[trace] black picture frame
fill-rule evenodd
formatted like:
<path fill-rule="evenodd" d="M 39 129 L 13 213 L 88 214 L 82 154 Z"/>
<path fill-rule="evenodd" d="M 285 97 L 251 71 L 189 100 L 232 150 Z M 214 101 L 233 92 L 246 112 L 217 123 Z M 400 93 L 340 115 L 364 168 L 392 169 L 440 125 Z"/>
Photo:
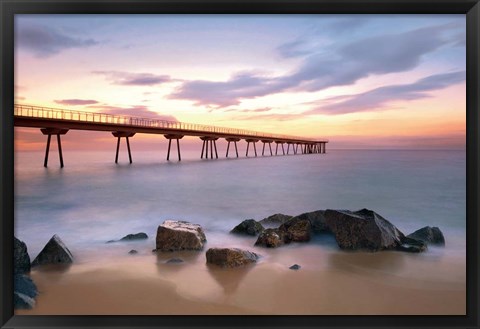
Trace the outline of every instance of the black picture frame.
<path fill-rule="evenodd" d="M 159 328 L 211 328 L 215 327 L 228 328 L 238 327 L 247 328 L 353 328 L 357 327 L 410 328 L 479 328 L 479 268 L 480 262 L 479 241 L 479 164 L 479 95 L 480 5 L 477 0 L 357 0 L 252 0 L 242 1 L 212 0 L 122 0 L 116 1 L 68 0 L 0 0 L 1 42 L 1 53 L 0 168 L 1 249 L 0 256 L 0 328 Z M 177 14 L 346 14 L 465 14 L 467 22 L 467 77 L 466 89 L 467 109 L 466 113 L 467 137 L 467 221 L 466 225 L 467 243 L 467 316 L 461 316 L 19 316 L 15 316 L 13 310 L 13 281 L 14 183 L 13 111 L 14 105 L 14 47 L 13 40 L 14 18 L 16 14 L 34 14 L 139 14 L 152 13 Z"/>

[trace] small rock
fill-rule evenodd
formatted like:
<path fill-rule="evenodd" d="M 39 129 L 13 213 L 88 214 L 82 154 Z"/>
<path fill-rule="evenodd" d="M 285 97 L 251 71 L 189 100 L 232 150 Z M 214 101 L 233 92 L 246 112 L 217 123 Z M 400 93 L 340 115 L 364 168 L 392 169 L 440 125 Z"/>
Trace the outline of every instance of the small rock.
<path fill-rule="evenodd" d="M 133 249 L 128 252 L 130 254 L 138 254 L 138 251 Z"/>
<path fill-rule="evenodd" d="M 269 248 L 275 248 L 280 246 L 284 244 L 285 242 L 285 232 L 278 229 L 270 228 L 265 230 L 260 234 L 260 235 L 255 243 L 255 246 L 261 246 Z"/>
<path fill-rule="evenodd" d="M 32 279 L 28 276 L 23 274 L 15 274 L 14 277 L 14 291 L 25 295 L 29 297 L 34 298 L 38 295 L 38 291 L 36 286 Z"/>
<path fill-rule="evenodd" d="M 271 228 L 273 227 L 277 227 L 284 223 L 293 217 L 294 216 L 286 215 L 278 213 L 270 216 L 259 221 L 260 224 L 267 226 Z"/>
<path fill-rule="evenodd" d="M 230 231 L 230 233 L 239 234 L 244 234 L 249 235 L 256 236 L 261 233 L 264 229 L 264 227 L 258 222 L 253 219 L 247 219 L 242 222 Z"/>
<path fill-rule="evenodd" d="M 73 261 L 73 256 L 70 251 L 65 245 L 58 235 L 54 235 L 42 250 L 32 263 L 32 266 L 47 264 L 72 263 Z"/>
<path fill-rule="evenodd" d="M 311 225 L 310 220 L 297 217 L 294 217 L 289 220 L 280 226 L 277 230 L 285 232 L 285 243 L 294 242 L 306 242 L 310 241 L 311 237 Z"/>
<path fill-rule="evenodd" d="M 183 263 L 184 261 L 182 259 L 178 258 L 172 258 L 168 260 L 165 262 L 169 264 L 174 263 Z"/>
<path fill-rule="evenodd" d="M 156 239 L 156 247 L 158 251 L 196 250 L 202 250 L 206 239 L 203 229 L 200 225 L 191 223 L 184 221 L 178 221 L 168 220 L 158 227 Z"/>
<path fill-rule="evenodd" d="M 444 246 L 445 244 L 445 239 L 443 234 L 439 228 L 438 227 L 434 227 L 426 226 L 408 235 L 407 237 L 413 239 L 420 240 L 428 244 L 434 244 Z"/>
<path fill-rule="evenodd" d="M 295 264 L 291 266 L 290 265 L 289 269 L 294 270 L 298 270 L 302 267 L 301 266 L 297 264 Z"/>
<path fill-rule="evenodd" d="M 142 232 L 134 234 L 129 234 L 120 239 L 120 241 L 124 241 L 139 240 L 148 239 L 148 235 L 145 233 Z"/>
<path fill-rule="evenodd" d="M 213 264 L 224 267 L 237 267 L 255 263 L 259 257 L 258 255 L 254 253 L 249 251 L 236 248 L 210 248 L 206 254 L 207 264 Z"/>
<path fill-rule="evenodd" d="M 26 244 L 15 237 L 14 238 L 14 273 L 26 273 L 30 272 L 31 266 L 30 259 L 27 248 Z"/>
<path fill-rule="evenodd" d="M 14 309 L 32 309 L 35 305 L 35 298 L 38 294 L 37 288 L 31 278 L 25 275 L 21 274 L 14 274 Z"/>
<path fill-rule="evenodd" d="M 156 253 L 157 251 L 157 249 L 152 249 L 152 253 Z"/>
<path fill-rule="evenodd" d="M 14 309 L 31 309 L 36 306 L 35 305 L 36 303 L 34 299 L 24 294 L 18 292 L 14 292 Z"/>

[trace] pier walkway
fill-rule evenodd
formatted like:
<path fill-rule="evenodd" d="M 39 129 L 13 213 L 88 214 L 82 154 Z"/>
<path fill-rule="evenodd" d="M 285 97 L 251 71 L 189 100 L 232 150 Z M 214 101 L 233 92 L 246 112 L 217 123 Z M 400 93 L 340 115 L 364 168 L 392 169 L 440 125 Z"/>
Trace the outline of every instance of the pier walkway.
<path fill-rule="evenodd" d="M 170 155 L 172 140 L 176 141 L 178 161 L 181 161 L 180 145 L 179 140 L 186 136 L 195 136 L 200 138 L 203 142 L 200 158 L 218 159 L 218 154 L 216 141 L 221 138 L 228 142 L 227 146 L 226 157 L 229 156 L 230 146 L 233 142 L 236 157 L 239 157 L 237 143 L 244 139 L 247 143 L 246 155 L 248 158 L 252 146 L 252 155 L 257 156 L 256 142 L 263 142 L 262 156 L 268 155 L 274 156 L 271 143 L 275 143 L 275 155 L 326 153 L 327 138 L 318 140 L 294 136 L 253 131 L 249 130 L 188 123 L 130 116 L 115 115 L 111 114 L 50 108 L 28 105 L 15 104 L 14 111 L 14 126 L 19 127 L 39 128 L 47 138 L 44 166 L 47 167 L 52 134 L 56 136 L 59 153 L 60 167 L 64 166 L 60 135 L 64 135 L 70 130 L 103 131 L 111 132 L 117 140 L 115 163 L 118 163 L 118 157 L 121 138 L 125 138 L 127 146 L 130 164 L 132 160 L 129 138 L 138 133 L 155 134 L 163 135 L 168 141 L 167 160 L 170 160 Z M 264 151 L 268 144 L 267 152 Z"/>

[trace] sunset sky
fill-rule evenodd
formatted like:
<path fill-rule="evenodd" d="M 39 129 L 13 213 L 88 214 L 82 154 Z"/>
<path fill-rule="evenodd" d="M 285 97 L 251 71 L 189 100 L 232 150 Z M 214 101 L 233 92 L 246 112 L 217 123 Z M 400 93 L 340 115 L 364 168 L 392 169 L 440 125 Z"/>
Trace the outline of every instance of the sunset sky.
<path fill-rule="evenodd" d="M 330 138 L 330 148 L 465 148 L 465 15 L 155 15 L 17 15 L 15 24 L 15 73 L 16 103 L 77 110 L 160 118 L 316 138 Z M 16 129 L 16 146 L 18 150 L 42 150 L 46 142 L 38 129 Z M 113 137 L 107 133 L 69 132 L 64 139 L 73 147 L 82 147 L 68 136 L 82 136 L 83 140 L 95 140 L 111 147 Z M 146 145 L 160 138 L 156 136 L 136 135 L 135 142 Z"/>

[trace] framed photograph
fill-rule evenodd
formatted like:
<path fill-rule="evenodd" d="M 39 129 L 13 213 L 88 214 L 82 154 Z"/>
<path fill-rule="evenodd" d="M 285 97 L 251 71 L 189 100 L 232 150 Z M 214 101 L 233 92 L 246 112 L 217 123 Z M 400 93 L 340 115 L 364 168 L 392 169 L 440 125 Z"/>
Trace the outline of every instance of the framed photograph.
<path fill-rule="evenodd" d="M 480 9 L 479 1 L 257 1 L 253 2 L 209 1 L 17 1 L 1 0 L 1 237 L 1 328 L 127 327 L 132 328 L 238 327 L 245 328 L 344 328 L 367 327 L 404 328 L 478 328 L 479 288 L 478 166 Z"/>

